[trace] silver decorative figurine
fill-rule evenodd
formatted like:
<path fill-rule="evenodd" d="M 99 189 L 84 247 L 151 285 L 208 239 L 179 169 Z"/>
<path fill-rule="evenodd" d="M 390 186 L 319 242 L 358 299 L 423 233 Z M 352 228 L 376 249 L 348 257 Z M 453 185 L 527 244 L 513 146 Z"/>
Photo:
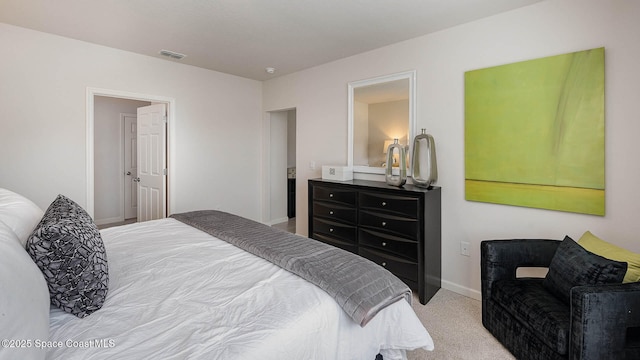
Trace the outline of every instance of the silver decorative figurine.
<path fill-rule="evenodd" d="M 386 183 L 390 185 L 395 186 L 402 187 L 406 183 L 407 177 L 406 151 L 404 146 L 398 143 L 398 139 L 394 139 L 394 143 L 389 145 L 387 151 L 386 174 Z M 394 157 L 393 157 L 395 148 L 398 150 L 399 158 L 399 175 L 394 175 L 393 172 Z"/>
<path fill-rule="evenodd" d="M 437 181 L 437 166 L 434 137 L 426 133 L 426 129 L 422 129 L 422 133 L 415 137 L 413 146 L 412 167 L 413 174 L 412 177 L 414 185 L 421 187 L 427 188 Z"/>

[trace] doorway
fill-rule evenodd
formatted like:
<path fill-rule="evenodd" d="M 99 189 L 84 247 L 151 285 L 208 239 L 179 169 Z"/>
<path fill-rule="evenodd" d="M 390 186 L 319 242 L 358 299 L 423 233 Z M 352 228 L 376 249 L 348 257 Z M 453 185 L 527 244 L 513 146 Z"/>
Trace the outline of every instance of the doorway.
<path fill-rule="evenodd" d="M 129 218 L 131 214 L 125 215 L 125 184 L 136 178 L 136 174 L 129 168 L 125 171 L 125 156 L 131 160 L 138 158 L 134 152 L 125 148 L 125 143 L 129 141 L 129 147 L 137 148 L 137 135 L 135 140 L 130 136 L 127 141 L 125 137 L 125 128 L 130 130 L 137 117 L 137 108 L 149 108 L 153 104 L 162 104 L 166 109 L 164 122 L 171 125 L 166 127 L 166 141 L 162 145 L 162 155 L 165 159 L 163 172 L 165 181 L 161 189 L 163 202 L 159 207 L 158 218 L 166 217 L 169 212 L 169 199 L 168 180 L 171 174 L 168 168 L 170 161 L 170 135 L 173 124 L 168 120 L 174 118 L 174 99 L 163 97 L 100 89 L 88 88 L 87 94 L 87 212 L 93 217 L 97 225 L 116 223 L 136 221 L 135 217 Z M 138 197 L 131 193 L 132 199 L 129 203 Z M 133 190 L 138 186 L 132 186 Z"/>
<path fill-rule="evenodd" d="M 137 108 L 150 105 L 150 102 L 141 101 L 111 97 L 96 96 L 94 103 L 94 164 L 95 194 L 94 221 L 99 225 L 123 222 L 137 217 L 137 188 L 132 180 L 136 175 L 136 142 Z"/>
<path fill-rule="evenodd" d="M 268 193 L 269 197 L 269 213 L 268 224 L 281 229 L 294 233 L 296 232 L 295 210 L 296 202 L 296 109 L 288 109 L 290 110 L 274 111 L 269 113 L 269 183 Z"/>

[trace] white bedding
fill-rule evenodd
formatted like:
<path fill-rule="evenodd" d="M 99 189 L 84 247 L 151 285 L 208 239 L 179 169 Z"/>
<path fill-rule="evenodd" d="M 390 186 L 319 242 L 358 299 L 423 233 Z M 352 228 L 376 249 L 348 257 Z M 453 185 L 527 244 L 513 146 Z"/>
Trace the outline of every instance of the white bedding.
<path fill-rule="evenodd" d="M 262 360 L 343 359 L 373 360 L 379 351 L 385 360 L 405 358 L 404 349 L 433 349 L 432 339 L 406 301 L 398 301 L 382 311 L 363 328 L 352 321 L 329 295 L 314 285 L 264 260 L 173 219 L 163 219 L 102 230 L 102 234 L 108 256 L 110 280 L 108 296 L 102 309 L 82 319 L 53 308 L 51 312 L 50 347 L 47 351 L 47 359 L 258 359 Z"/>

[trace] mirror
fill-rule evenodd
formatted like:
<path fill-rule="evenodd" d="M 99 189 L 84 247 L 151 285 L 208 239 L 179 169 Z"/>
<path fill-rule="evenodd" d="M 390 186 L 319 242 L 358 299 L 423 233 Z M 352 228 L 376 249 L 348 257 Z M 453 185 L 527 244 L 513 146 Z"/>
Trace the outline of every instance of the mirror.
<path fill-rule="evenodd" d="M 348 106 L 349 110 L 348 123 L 348 165 L 356 173 L 384 174 L 386 165 L 386 147 L 397 138 L 400 144 L 405 145 L 408 165 L 407 175 L 411 174 L 410 166 L 411 143 L 415 135 L 416 122 L 415 117 L 415 71 L 410 71 L 375 78 L 351 82 L 348 86 Z"/>

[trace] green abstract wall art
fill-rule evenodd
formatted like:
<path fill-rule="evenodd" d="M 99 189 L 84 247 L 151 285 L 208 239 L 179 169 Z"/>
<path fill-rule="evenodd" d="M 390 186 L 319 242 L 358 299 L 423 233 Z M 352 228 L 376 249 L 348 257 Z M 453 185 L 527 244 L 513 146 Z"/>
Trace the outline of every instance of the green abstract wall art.
<path fill-rule="evenodd" d="M 605 215 L 604 98 L 604 48 L 588 50 L 465 72 L 465 195 L 467 200 L 599 215 Z"/>

